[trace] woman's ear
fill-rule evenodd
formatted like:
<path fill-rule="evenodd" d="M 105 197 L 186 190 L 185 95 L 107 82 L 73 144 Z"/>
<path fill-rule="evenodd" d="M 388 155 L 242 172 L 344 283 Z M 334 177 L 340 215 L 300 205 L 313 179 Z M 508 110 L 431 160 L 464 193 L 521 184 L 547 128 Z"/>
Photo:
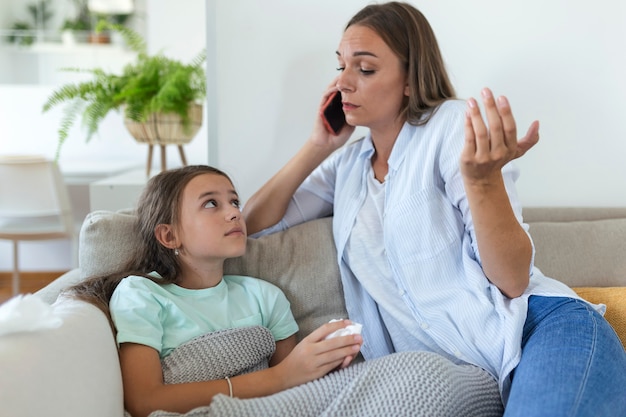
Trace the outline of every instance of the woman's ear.
<path fill-rule="evenodd" d="M 165 247 L 170 249 L 174 249 L 179 247 L 180 245 L 177 238 L 176 239 L 176 234 L 172 226 L 168 224 L 160 224 L 155 227 L 155 236 L 158 242 Z"/>

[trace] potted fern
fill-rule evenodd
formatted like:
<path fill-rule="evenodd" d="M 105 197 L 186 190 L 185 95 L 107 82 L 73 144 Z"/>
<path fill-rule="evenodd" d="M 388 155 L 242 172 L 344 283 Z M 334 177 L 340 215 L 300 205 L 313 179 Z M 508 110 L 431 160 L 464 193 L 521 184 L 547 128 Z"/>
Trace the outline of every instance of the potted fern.
<path fill-rule="evenodd" d="M 148 163 L 148 175 L 150 170 L 153 145 L 161 145 L 162 169 L 164 169 L 164 146 L 168 144 L 177 144 L 184 164 L 186 164 L 182 144 L 188 143 L 198 131 L 202 123 L 202 101 L 206 94 L 206 81 L 203 63 L 206 57 L 205 51 L 200 52 L 188 65 L 167 57 L 162 54 L 148 55 L 145 40 L 137 32 L 125 26 L 102 21 L 97 26 L 96 31 L 109 30 L 117 31 L 131 50 L 137 53 L 137 60 L 125 66 L 121 74 L 108 73 L 99 68 L 91 69 L 65 69 L 69 71 L 88 72 L 93 76 L 91 80 L 63 85 L 54 91 L 48 98 L 43 107 L 44 112 L 62 103 L 66 104 L 58 133 L 56 156 L 58 160 L 61 148 L 77 118 L 81 115 L 83 124 L 87 131 L 86 141 L 89 142 L 97 131 L 101 122 L 110 111 L 123 111 L 126 126 L 131 134 L 137 141 L 149 144 Z"/>

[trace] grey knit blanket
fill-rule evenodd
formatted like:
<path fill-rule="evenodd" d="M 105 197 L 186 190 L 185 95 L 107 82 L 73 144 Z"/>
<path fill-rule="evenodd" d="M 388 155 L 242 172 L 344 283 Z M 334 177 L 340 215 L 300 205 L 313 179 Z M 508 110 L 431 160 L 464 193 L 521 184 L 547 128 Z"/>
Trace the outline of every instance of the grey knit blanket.
<path fill-rule="evenodd" d="M 161 363 L 163 371 L 164 383 L 170 384 L 211 380 L 224 378 L 264 369 L 269 366 L 269 361 L 275 350 L 275 342 L 272 334 L 267 328 L 260 326 L 252 326 L 222 330 L 197 337 L 173 350 Z"/>
<path fill-rule="evenodd" d="M 503 409 L 496 381 L 485 370 L 469 365 L 457 365 L 438 355 L 427 352 L 403 352 L 365 362 L 357 363 L 347 368 L 333 372 L 320 379 L 265 397 L 249 399 L 231 398 L 225 395 L 216 395 L 210 405 L 197 408 L 184 414 L 161 411 L 154 412 L 149 417 L 260 417 L 355 416 L 398 417 L 402 416 L 423 417 L 502 417 Z M 166 383 L 215 379 L 247 372 L 267 366 L 267 361 L 274 349 L 274 343 L 268 330 L 259 326 L 218 332 L 203 336 L 177 348 L 163 362 Z"/>

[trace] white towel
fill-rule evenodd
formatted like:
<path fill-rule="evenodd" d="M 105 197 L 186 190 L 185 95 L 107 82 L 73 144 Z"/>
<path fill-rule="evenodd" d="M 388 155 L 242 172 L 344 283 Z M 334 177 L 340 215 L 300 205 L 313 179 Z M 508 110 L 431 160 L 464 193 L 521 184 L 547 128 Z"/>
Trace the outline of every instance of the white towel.
<path fill-rule="evenodd" d="M 0 305 L 0 336 L 13 333 L 26 332 L 30 332 L 60 327 L 63 321 L 62 318 L 56 315 L 51 305 L 47 304 L 37 296 L 30 294 L 19 295 L 12 298 Z"/>

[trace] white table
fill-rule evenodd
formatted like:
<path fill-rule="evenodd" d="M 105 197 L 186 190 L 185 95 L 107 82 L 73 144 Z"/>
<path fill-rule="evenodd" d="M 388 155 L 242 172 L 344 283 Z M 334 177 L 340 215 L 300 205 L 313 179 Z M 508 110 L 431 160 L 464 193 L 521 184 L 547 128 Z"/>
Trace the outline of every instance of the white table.
<path fill-rule="evenodd" d="M 61 170 L 69 192 L 75 217 L 79 226 L 89 211 L 91 211 L 90 196 L 90 188 L 91 184 L 140 168 L 142 164 L 135 161 L 104 161 L 90 160 L 86 161 L 75 160 L 63 161 L 60 165 Z"/>
<path fill-rule="evenodd" d="M 135 207 L 138 199 L 149 178 L 146 173 L 145 169 L 136 169 L 112 176 L 90 183 L 89 190 L 91 211 L 98 210 L 106 210 L 115 211 L 127 208 Z M 152 171 L 150 176 L 154 175 L 159 171 Z"/>

